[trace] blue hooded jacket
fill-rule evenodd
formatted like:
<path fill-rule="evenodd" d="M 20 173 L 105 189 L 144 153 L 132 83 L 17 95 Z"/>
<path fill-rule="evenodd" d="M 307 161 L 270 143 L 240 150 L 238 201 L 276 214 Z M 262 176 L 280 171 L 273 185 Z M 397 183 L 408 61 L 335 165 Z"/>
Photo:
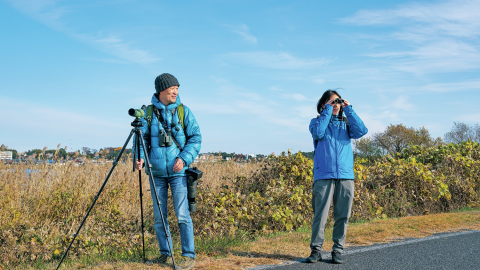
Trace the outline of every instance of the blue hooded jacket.
<path fill-rule="evenodd" d="M 175 138 L 182 148 L 181 152 L 173 141 L 170 147 L 159 147 L 159 138 L 160 130 L 163 130 L 163 126 L 159 123 L 159 119 L 153 114 L 150 128 L 145 118 L 141 119 L 143 126 L 141 127 L 145 143 L 150 150 L 149 155 L 149 160 L 152 166 L 152 170 L 153 176 L 158 177 L 184 176 L 187 168 L 195 159 L 199 152 L 201 147 L 201 137 L 199 125 L 190 109 L 184 105 L 184 119 L 185 133 L 178 117 L 178 110 L 176 109 L 181 103 L 179 95 L 177 95 L 176 102 L 165 107 L 157 98 L 154 93 L 152 100 L 152 104 L 157 107 L 168 127 L 172 130 L 172 134 Z M 184 169 L 179 172 L 174 172 L 173 168 L 176 158 L 180 158 L 184 164 Z M 142 145 L 140 147 L 141 158 L 145 159 Z M 174 128 L 179 127 L 179 132 Z M 171 113 L 174 109 L 174 114 Z"/>
<path fill-rule="evenodd" d="M 315 154 L 314 159 L 314 181 L 324 179 L 354 179 L 354 174 L 353 165 L 354 161 L 351 143 L 351 139 L 358 139 L 367 134 L 368 130 L 362 121 L 353 110 L 351 105 L 346 106 L 343 110 L 349 123 L 348 130 L 345 121 L 339 121 L 337 115 L 332 115 L 333 107 L 327 104 L 319 117 L 312 119 L 310 123 L 309 129 L 314 141 Z"/>

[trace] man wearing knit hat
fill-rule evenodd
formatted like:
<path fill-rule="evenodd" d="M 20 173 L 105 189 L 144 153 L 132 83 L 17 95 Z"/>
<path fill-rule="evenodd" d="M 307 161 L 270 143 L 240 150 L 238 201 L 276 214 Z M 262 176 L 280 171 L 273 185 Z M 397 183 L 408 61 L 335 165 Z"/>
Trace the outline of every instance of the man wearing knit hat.
<path fill-rule="evenodd" d="M 201 136 L 199 126 L 193 114 L 188 107 L 181 104 L 178 93 L 180 84 L 174 76 L 166 72 L 156 77 L 155 82 L 156 93 L 154 93 L 151 101 L 154 114 L 150 119 L 141 118 L 143 125 L 142 130 L 148 153 L 157 192 L 161 205 L 167 231 L 170 232 L 167 217 L 168 210 L 167 205 L 168 189 L 170 185 L 175 211 L 180 229 L 182 256 L 177 265 L 184 269 L 188 269 L 194 266 L 196 255 L 194 249 L 193 223 L 190 215 L 187 194 L 187 180 L 185 171 L 195 159 L 200 150 L 201 144 Z M 151 188 L 155 221 L 154 225 L 161 255 L 148 263 L 166 264 L 171 261 L 171 254 L 167 240 L 173 247 L 170 235 L 166 237 L 160 212 L 156 203 L 152 185 Z M 144 159 L 143 149 L 140 149 L 141 159 L 135 163 L 138 170 L 143 167 Z M 164 139 L 169 136 L 174 137 L 179 146 Z M 180 105 L 183 106 L 183 116 L 179 115 Z"/>

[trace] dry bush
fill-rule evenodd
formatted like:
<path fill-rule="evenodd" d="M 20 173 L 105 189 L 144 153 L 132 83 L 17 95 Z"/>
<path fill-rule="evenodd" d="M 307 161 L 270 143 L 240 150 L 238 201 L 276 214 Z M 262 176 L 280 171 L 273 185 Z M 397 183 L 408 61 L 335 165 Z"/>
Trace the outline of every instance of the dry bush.
<path fill-rule="evenodd" d="M 7 265 L 39 259 L 48 260 L 58 257 L 63 253 L 63 249 L 77 229 L 87 209 L 91 204 L 110 168 L 110 165 L 88 164 L 78 167 L 71 161 L 64 166 L 39 165 L 25 164 L 10 166 L 0 165 L 0 203 L 2 210 L 0 214 L 0 251 L 2 262 Z M 131 166 L 120 163 L 115 170 L 98 200 L 74 245 L 69 256 L 74 256 L 92 252 L 101 252 L 109 247 L 117 248 L 121 251 L 130 252 L 136 251 L 139 247 L 135 244 L 139 235 L 140 214 L 139 207 L 138 180 L 131 171 Z M 151 204 L 151 200 L 146 200 L 146 218 L 151 220 L 153 215 Z M 143 180 L 144 190 L 148 188 L 148 182 Z M 152 235 L 147 233 L 147 239 Z"/>
<path fill-rule="evenodd" d="M 311 195 L 313 178 L 313 162 L 300 153 L 294 154 L 288 153 L 256 163 L 237 163 L 233 161 L 210 163 L 201 163 L 197 165 L 204 173 L 198 192 L 198 210 L 192 213 L 196 237 L 218 237 L 223 235 L 268 233 L 295 229 L 312 221 Z M 87 164 L 77 167 L 72 163 L 62 166 L 34 165 L 30 164 L 12 165 L 0 164 L 0 261 L 7 266 L 13 266 L 23 263 L 32 263 L 40 259 L 47 260 L 58 259 L 78 227 L 110 169 L 111 165 Z M 412 147 L 394 156 L 387 156 L 367 167 L 360 158 L 355 165 L 355 197 L 352 212 L 352 219 L 367 219 L 404 216 L 455 210 L 465 206 L 480 207 L 480 144 L 470 141 L 457 144 L 442 145 L 434 147 Z M 132 173 L 131 162 L 119 163 L 97 202 L 69 254 L 73 258 L 86 254 L 115 252 L 121 254 L 139 254 L 141 247 L 139 224 L 140 220 L 137 173 Z M 147 245 L 157 245 L 154 235 L 152 203 L 150 196 L 145 196 L 144 205 Z M 170 198 L 169 206 L 169 220 L 172 233 L 179 235 Z M 149 195 L 149 185 L 145 176 L 143 182 L 144 193 Z M 35 170 L 28 174 L 27 169 Z"/>
<path fill-rule="evenodd" d="M 203 176 L 199 182 L 203 187 L 207 189 L 216 190 L 221 188 L 226 185 L 230 186 L 234 185 L 234 180 L 238 177 L 244 177 L 249 178 L 254 172 L 262 167 L 263 162 L 242 162 L 238 163 L 232 160 L 227 161 L 218 161 L 214 162 L 210 161 L 206 161 L 200 162 L 194 165 L 198 167 L 203 173 Z"/>

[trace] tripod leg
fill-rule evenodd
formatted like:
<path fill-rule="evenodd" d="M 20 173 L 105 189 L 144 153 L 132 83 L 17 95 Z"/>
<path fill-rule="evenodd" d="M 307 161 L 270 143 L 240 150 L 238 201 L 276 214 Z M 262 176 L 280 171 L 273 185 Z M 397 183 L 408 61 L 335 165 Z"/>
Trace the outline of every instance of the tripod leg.
<path fill-rule="evenodd" d="M 145 249 L 144 232 L 143 213 L 143 197 L 142 186 L 142 182 L 141 177 L 142 171 L 140 168 L 139 173 L 139 190 L 140 196 L 141 216 L 141 227 L 142 237 L 143 257 L 143 261 L 145 261 Z M 136 137 L 135 135 L 135 145 L 137 152 L 137 157 L 139 161 L 140 159 L 140 140 L 137 135 Z"/>
<path fill-rule="evenodd" d="M 92 209 L 104 188 L 108 180 L 121 157 L 133 134 L 134 134 L 134 130 L 133 128 L 125 143 L 118 156 L 114 162 L 113 161 L 112 167 L 107 176 L 96 196 L 94 197 L 94 201 L 93 201 L 77 231 L 76 232 L 73 236 L 73 238 L 70 243 L 67 249 L 64 253 L 56 269 L 60 269 L 59 268 L 66 256 L 68 252 L 79 233 L 81 229 Z"/>
<path fill-rule="evenodd" d="M 136 134 L 139 138 L 143 148 L 145 159 L 145 163 L 149 173 L 149 180 L 153 189 L 155 197 L 155 200 L 159 209 L 165 233 L 166 239 L 167 237 L 167 242 L 171 253 L 173 264 L 174 269 L 178 269 L 176 267 L 176 263 L 174 257 L 173 249 L 168 239 L 168 235 L 169 235 L 167 231 L 163 214 L 161 207 L 161 204 L 159 200 L 151 169 L 151 165 L 148 157 L 148 153 L 146 152 L 146 148 L 145 143 L 143 139 L 142 131 L 139 129 Z"/>

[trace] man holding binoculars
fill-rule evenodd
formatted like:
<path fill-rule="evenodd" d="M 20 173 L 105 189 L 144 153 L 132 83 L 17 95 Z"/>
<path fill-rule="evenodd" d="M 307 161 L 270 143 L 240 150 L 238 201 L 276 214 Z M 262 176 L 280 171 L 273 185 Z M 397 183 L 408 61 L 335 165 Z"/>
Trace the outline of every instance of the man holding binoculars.
<path fill-rule="evenodd" d="M 194 266 L 195 260 L 193 225 L 189 208 L 189 200 L 187 196 L 187 180 L 186 169 L 194 161 L 200 150 L 202 140 L 198 123 L 189 108 L 181 104 L 178 94 L 179 82 L 172 74 L 164 73 L 155 78 L 155 86 L 156 92 L 151 99 L 152 105 L 146 110 L 146 116 L 141 119 L 143 125 L 142 130 L 144 139 L 152 168 L 152 172 L 160 201 L 167 231 L 169 232 L 167 217 L 168 211 L 167 207 L 168 187 L 170 186 L 175 210 L 180 230 L 182 253 L 182 257 L 178 263 L 181 269 L 188 269 Z M 157 204 L 153 203 L 155 221 L 154 225 L 161 255 L 149 263 L 155 263 L 164 264 L 171 260 L 172 255 L 167 240 L 173 247 L 170 235 L 166 237 L 161 216 Z M 144 164 L 143 149 L 140 149 L 141 159 L 136 161 L 136 168 L 140 170 Z M 151 187 L 152 198 L 155 202 L 152 185 Z"/>

